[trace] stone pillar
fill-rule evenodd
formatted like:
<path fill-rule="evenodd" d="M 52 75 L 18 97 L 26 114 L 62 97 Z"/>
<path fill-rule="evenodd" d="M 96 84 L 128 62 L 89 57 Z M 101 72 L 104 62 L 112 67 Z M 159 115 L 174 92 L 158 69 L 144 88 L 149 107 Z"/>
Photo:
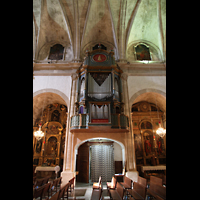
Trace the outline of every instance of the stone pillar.
<path fill-rule="evenodd" d="M 134 137 L 132 125 L 132 118 L 130 110 L 129 101 L 128 88 L 127 81 L 128 75 L 124 73 L 123 73 L 121 77 L 122 83 L 122 90 L 123 88 L 122 95 L 123 93 L 122 97 L 124 104 L 124 114 L 128 116 L 129 120 L 129 132 L 127 134 L 127 138 L 126 136 L 127 142 L 127 170 L 130 171 L 136 171 L 135 147 L 134 142 Z"/>
<path fill-rule="evenodd" d="M 71 86 L 71 90 L 70 103 L 68 115 L 67 120 L 65 143 L 64 155 L 63 168 L 63 172 L 61 173 L 62 179 L 62 185 L 65 185 L 69 180 L 70 179 L 75 176 L 75 172 L 74 174 L 72 167 L 73 153 L 73 135 L 70 131 L 70 122 L 71 118 L 75 113 L 76 108 L 75 104 L 76 98 L 76 89 L 77 81 L 78 77 L 77 74 L 72 74 L 71 78 L 72 78 Z"/>
<path fill-rule="evenodd" d="M 129 131 L 130 132 L 126 133 L 126 171 L 127 169 L 126 176 L 128 177 L 134 181 L 138 181 L 138 171 L 136 171 L 136 158 L 135 153 L 134 136 L 132 124 L 132 119 L 131 112 L 129 104 L 128 86 L 127 82 L 128 76 L 127 74 L 123 73 L 121 77 L 122 83 L 122 100 L 124 103 L 124 114 L 128 116 L 129 120 Z"/>

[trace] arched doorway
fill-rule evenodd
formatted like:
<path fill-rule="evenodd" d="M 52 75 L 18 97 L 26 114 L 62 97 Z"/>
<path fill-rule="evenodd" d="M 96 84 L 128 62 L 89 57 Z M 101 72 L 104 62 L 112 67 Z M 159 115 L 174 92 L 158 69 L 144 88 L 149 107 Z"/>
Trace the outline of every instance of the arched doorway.
<path fill-rule="evenodd" d="M 125 163 L 125 149 L 123 144 L 115 140 L 113 140 L 105 138 L 96 138 L 92 139 L 89 139 L 82 142 L 76 147 L 76 159 L 75 163 L 76 165 L 75 169 L 80 173 L 77 176 L 77 182 L 81 182 L 88 183 L 97 182 L 100 175 L 102 177 L 102 181 L 105 182 L 110 181 L 113 175 L 117 173 L 122 173 L 123 168 Z"/>

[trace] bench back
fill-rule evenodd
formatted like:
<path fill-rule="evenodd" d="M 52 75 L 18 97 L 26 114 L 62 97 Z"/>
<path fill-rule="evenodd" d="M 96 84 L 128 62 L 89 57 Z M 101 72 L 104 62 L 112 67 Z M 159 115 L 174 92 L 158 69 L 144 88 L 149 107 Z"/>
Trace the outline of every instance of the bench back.
<path fill-rule="evenodd" d="M 150 185 L 152 181 L 153 182 L 157 184 L 157 185 L 161 185 L 162 187 L 163 183 L 163 180 L 160 178 L 154 176 L 150 176 Z"/>
<path fill-rule="evenodd" d="M 141 196 L 145 199 L 146 195 L 146 187 L 145 186 L 140 184 L 136 182 L 134 182 L 134 186 L 133 189 Z"/>
<path fill-rule="evenodd" d="M 122 200 L 123 198 L 124 190 L 122 186 L 117 182 L 117 186 L 116 189 L 118 193 Z"/>
<path fill-rule="evenodd" d="M 34 198 L 42 197 L 43 191 L 45 187 L 45 185 L 42 186 L 38 188 L 34 189 L 33 195 L 33 199 Z"/>
<path fill-rule="evenodd" d="M 160 186 L 161 185 L 156 185 L 155 190 L 156 193 L 160 196 L 164 198 L 166 198 L 166 187 Z"/>
<path fill-rule="evenodd" d="M 140 176 L 138 176 L 138 183 L 144 186 L 145 187 L 147 187 L 147 179 L 144 178 Z"/>
<path fill-rule="evenodd" d="M 125 183 L 130 186 L 131 189 L 132 187 L 132 181 L 133 183 L 132 179 L 131 179 L 126 176 L 124 176 L 124 183 Z"/>
<path fill-rule="evenodd" d="M 116 188 L 116 184 L 117 182 L 116 178 L 112 177 L 112 185 L 115 189 Z"/>

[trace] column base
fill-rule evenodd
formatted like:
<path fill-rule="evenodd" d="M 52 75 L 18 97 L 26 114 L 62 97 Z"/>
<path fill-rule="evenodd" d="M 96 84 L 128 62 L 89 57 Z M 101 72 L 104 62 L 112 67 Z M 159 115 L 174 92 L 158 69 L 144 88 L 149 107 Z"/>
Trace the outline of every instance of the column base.
<path fill-rule="evenodd" d="M 70 179 L 76 176 L 76 172 L 64 171 L 62 173 L 61 171 L 62 182 L 61 187 L 62 187 L 69 182 Z M 75 180 L 74 184 L 75 186 L 75 182 L 76 182 Z"/>
<path fill-rule="evenodd" d="M 125 175 L 129 178 L 133 180 L 133 182 L 137 182 L 138 180 L 139 172 L 137 171 L 128 171 L 128 173 L 127 171 Z"/>

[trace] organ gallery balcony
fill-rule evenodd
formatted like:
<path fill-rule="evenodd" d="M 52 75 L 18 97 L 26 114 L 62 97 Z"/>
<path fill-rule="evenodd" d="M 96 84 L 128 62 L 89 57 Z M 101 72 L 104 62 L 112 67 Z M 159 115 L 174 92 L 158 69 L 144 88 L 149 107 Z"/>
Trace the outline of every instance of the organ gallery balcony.
<path fill-rule="evenodd" d="M 117 132 L 115 131 L 122 132 L 127 132 L 129 128 L 129 121 L 127 116 L 123 114 L 111 114 L 111 117 L 108 119 L 90 119 L 90 118 L 89 114 L 77 114 L 71 117 L 70 127 L 70 131 L 72 132 L 76 132 L 80 130 L 81 128 L 81 131 L 87 130 L 88 131 L 98 131 L 99 133 L 99 130 L 103 131 L 107 130 L 105 131 Z"/>

